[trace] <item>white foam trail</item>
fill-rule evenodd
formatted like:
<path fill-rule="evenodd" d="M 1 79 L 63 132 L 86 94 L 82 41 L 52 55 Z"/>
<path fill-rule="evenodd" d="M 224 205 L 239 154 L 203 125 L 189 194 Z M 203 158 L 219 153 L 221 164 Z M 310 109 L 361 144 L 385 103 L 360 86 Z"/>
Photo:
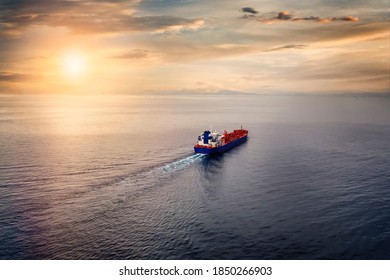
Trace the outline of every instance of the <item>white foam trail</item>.
<path fill-rule="evenodd" d="M 193 155 L 176 161 L 165 165 L 166 166 L 161 167 L 160 170 L 165 173 L 174 171 L 182 169 L 191 164 L 195 162 L 199 161 L 205 157 L 207 156 L 204 154 L 195 154 Z"/>

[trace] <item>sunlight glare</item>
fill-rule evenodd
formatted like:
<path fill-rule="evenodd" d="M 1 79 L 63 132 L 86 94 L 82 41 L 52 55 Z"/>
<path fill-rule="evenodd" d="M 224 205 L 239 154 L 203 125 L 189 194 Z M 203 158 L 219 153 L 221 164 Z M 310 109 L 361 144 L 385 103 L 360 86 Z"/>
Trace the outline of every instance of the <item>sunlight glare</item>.
<path fill-rule="evenodd" d="M 63 58 L 63 70 L 66 76 L 70 78 L 80 78 L 85 74 L 86 70 L 86 61 L 85 57 L 81 54 L 79 53 L 73 52 L 71 53 L 67 53 Z"/>

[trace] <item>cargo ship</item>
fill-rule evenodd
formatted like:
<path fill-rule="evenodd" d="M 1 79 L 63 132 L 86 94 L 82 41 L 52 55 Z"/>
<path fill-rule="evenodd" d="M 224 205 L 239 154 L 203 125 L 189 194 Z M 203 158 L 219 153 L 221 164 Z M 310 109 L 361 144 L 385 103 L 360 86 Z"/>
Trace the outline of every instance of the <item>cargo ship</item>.
<path fill-rule="evenodd" d="M 216 132 L 206 131 L 198 137 L 197 143 L 194 147 L 195 153 L 208 154 L 215 154 L 222 153 L 246 141 L 249 131 L 244 129 L 242 128 L 229 133 L 225 130 L 223 134 Z"/>

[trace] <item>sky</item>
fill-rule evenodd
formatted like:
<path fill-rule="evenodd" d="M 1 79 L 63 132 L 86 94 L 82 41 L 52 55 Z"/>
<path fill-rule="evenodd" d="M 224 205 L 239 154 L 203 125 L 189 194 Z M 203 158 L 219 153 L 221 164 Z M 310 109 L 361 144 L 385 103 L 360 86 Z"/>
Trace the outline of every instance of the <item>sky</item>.
<path fill-rule="evenodd" d="M 273 1 L 268 0 L 248 1 L 226 0 L 215 1 L 205 0 L 104 0 L 91 1 L 26 0 L 0 0 L 0 92 L 14 94 L 95 94 L 132 94 L 150 92 L 195 93 L 212 93 L 230 91 L 264 94 L 291 93 L 390 93 L 389 53 L 390 49 L 389 0 L 295 0 Z"/>

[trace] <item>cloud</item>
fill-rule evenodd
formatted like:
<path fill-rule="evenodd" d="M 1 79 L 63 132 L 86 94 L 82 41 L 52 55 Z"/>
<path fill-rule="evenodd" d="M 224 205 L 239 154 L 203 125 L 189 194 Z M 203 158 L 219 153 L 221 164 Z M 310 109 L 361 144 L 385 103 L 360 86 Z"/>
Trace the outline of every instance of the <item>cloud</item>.
<path fill-rule="evenodd" d="M 170 32 L 178 32 L 182 30 L 197 30 L 205 25 L 205 21 L 200 18 L 191 19 L 175 16 L 135 16 L 134 9 L 140 0 L 127 0 L 109 1 L 105 0 L 95 1 L 80 1 L 38 0 L 21 0 L 16 2 L 10 1 L 0 4 L 0 36 L 5 37 L 16 37 L 21 35 L 28 27 L 37 26 L 65 27 L 74 33 L 111 33 L 135 31 Z"/>
<path fill-rule="evenodd" d="M 176 22 L 169 22 L 171 23 L 169 24 L 164 25 L 166 26 L 155 27 L 155 31 L 156 33 L 177 32 L 185 30 L 193 31 L 201 28 L 205 26 L 205 21 L 202 19 L 197 19 L 187 20 L 183 19 L 182 21 L 178 21 L 176 17 L 176 19 L 172 18 L 171 17 L 171 21 L 172 21 L 172 19 L 176 20 Z"/>
<path fill-rule="evenodd" d="M 253 14 L 257 14 L 259 12 L 257 11 L 253 8 L 249 7 L 243 7 L 245 8 L 241 8 L 241 12 Z"/>
<path fill-rule="evenodd" d="M 330 87 L 341 84 L 341 88 L 350 87 L 359 90 L 362 84 L 367 83 L 371 89 L 381 88 L 384 89 L 388 88 L 389 83 L 388 68 L 388 64 L 381 61 L 389 56 L 385 53 L 378 52 L 374 53 L 370 50 L 356 50 L 350 49 L 339 52 L 324 53 L 320 56 L 314 56 L 309 59 L 306 59 L 292 69 L 287 68 L 284 72 L 280 71 L 280 76 L 287 76 L 292 80 L 304 80 L 308 82 L 318 82 L 326 84 Z"/>
<path fill-rule="evenodd" d="M 141 59 L 149 57 L 147 56 L 149 55 L 147 50 L 142 50 L 136 49 L 129 52 L 119 55 L 112 56 L 111 58 L 122 59 Z"/>
<path fill-rule="evenodd" d="M 308 32 L 303 32 L 296 34 L 296 40 L 307 42 L 319 42 L 331 44 L 340 43 L 363 41 L 371 40 L 373 38 L 377 38 L 378 36 L 382 36 L 387 33 L 388 35 L 388 24 L 385 22 L 381 23 L 379 22 L 377 23 L 373 23 L 350 25 L 348 27 L 342 28 L 336 25 L 326 25 L 319 28 L 312 26 L 305 30 Z"/>
<path fill-rule="evenodd" d="M 132 60 L 143 59 L 147 59 L 152 57 L 156 55 L 157 52 L 144 49 L 134 49 L 127 52 L 117 55 L 111 56 L 111 58 L 118 59 L 127 59 Z"/>
<path fill-rule="evenodd" d="M 292 17 L 289 13 L 288 11 L 281 11 L 283 12 L 279 12 L 279 13 L 275 19 L 282 20 L 288 20 L 292 19 Z"/>
<path fill-rule="evenodd" d="M 276 51 L 286 49 L 303 49 L 309 46 L 305 44 L 289 44 L 287 45 L 276 47 L 266 50 L 268 52 L 272 51 Z"/>
<path fill-rule="evenodd" d="M 292 15 L 289 11 L 280 11 L 276 16 L 272 17 L 268 17 L 260 16 L 256 17 L 256 20 L 260 22 L 269 24 L 277 22 L 288 21 L 294 21 L 292 22 L 301 21 L 309 21 L 325 23 L 330 22 L 339 21 L 356 22 L 360 20 L 356 17 L 352 16 L 334 17 L 327 17 L 323 18 L 318 16 L 296 17 Z"/>
<path fill-rule="evenodd" d="M 301 21 L 305 20 L 322 22 L 327 23 L 325 22 L 338 21 L 345 21 L 356 22 L 360 20 L 356 17 L 350 16 L 339 17 L 327 18 L 323 18 L 311 16 L 310 17 L 298 18 L 292 18 L 293 21 Z"/>
<path fill-rule="evenodd" d="M 153 51 L 148 52 L 148 55 L 145 59 L 156 62 L 173 63 L 190 63 L 196 61 L 201 61 L 205 62 L 220 58 L 236 57 L 238 56 L 251 54 L 260 52 L 258 46 L 250 46 L 243 44 L 216 44 L 210 42 L 206 43 L 201 40 L 195 41 L 182 40 L 182 38 L 167 37 L 162 40 L 152 40 L 148 42 L 148 49 Z M 123 58 L 125 58 L 126 54 Z"/>
<path fill-rule="evenodd" d="M 29 74 L 24 74 L 9 72 L 0 72 L 0 83 L 3 82 L 16 82 L 28 80 L 32 78 L 33 76 Z"/>
<path fill-rule="evenodd" d="M 311 25 L 301 25 L 293 29 L 288 28 L 286 29 L 275 25 L 265 29 L 260 29 L 254 25 L 249 27 L 246 31 L 253 27 L 253 33 L 242 32 L 238 33 L 230 32 L 224 37 L 210 36 L 212 29 L 198 35 L 194 38 L 189 36 L 181 37 L 165 37 L 164 40 L 157 39 L 149 40 L 141 44 L 138 49 L 128 50 L 121 53 L 116 53 L 114 58 L 123 59 L 144 60 L 171 63 L 190 63 L 193 61 L 205 61 L 223 58 L 242 58 L 257 54 L 268 53 L 286 50 L 292 50 L 301 51 L 300 54 L 304 55 L 304 49 L 316 49 L 322 46 L 331 46 L 353 42 L 358 42 L 372 38 L 376 38 L 380 35 L 387 34 L 388 25 L 384 23 L 376 23 L 374 24 L 364 24 L 348 25 L 345 29 L 333 24 L 319 25 L 315 24 Z"/>

